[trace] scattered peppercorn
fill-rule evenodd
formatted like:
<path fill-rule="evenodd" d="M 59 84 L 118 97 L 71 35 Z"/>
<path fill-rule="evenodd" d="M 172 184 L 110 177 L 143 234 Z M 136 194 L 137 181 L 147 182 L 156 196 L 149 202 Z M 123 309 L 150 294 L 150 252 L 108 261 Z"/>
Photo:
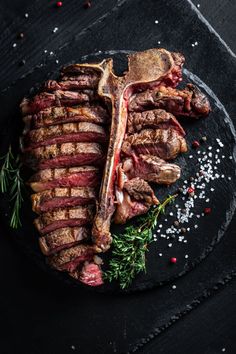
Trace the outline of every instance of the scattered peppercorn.
<path fill-rule="evenodd" d="M 86 1 L 83 6 L 85 9 L 91 8 L 91 2 L 90 1 Z"/>
<path fill-rule="evenodd" d="M 205 215 L 206 214 L 210 214 L 211 212 L 212 211 L 210 207 L 206 207 L 204 210 Z"/>
<path fill-rule="evenodd" d="M 182 233 L 186 233 L 187 229 L 186 231 L 186 228 L 182 227 L 181 230 Z"/>
<path fill-rule="evenodd" d="M 17 38 L 22 39 L 24 38 L 24 33 L 22 32 L 18 34 Z"/>
<path fill-rule="evenodd" d="M 175 264 L 177 262 L 177 258 L 175 257 L 171 257 L 170 259 L 170 263 Z"/>
<path fill-rule="evenodd" d="M 190 176 L 192 177 L 189 177 L 189 181 L 192 182 L 194 181 L 194 177 Z"/>
<path fill-rule="evenodd" d="M 62 7 L 63 3 L 60 1 L 59 0 L 56 4 L 57 7 Z"/>
<path fill-rule="evenodd" d="M 178 193 L 181 193 L 179 194 L 183 193 L 183 188 L 179 188 L 178 191 Z"/>
<path fill-rule="evenodd" d="M 179 221 L 175 220 L 177 221 L 174 221 L 174 224 L 177 228 L 179 225 Z"/>
<path fill-rule="evenodd" d="M 196 140 L 194 142 L 193 140 L 192 147 L 196 149 L 200 147 L 200 143 Z"/>

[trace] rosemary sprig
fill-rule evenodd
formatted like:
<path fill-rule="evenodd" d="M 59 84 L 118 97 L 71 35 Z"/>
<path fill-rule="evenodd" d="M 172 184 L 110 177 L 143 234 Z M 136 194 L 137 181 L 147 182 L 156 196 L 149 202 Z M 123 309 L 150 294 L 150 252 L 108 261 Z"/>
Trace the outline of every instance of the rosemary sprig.
<path fill-rule="evenodd" d="M 127 288 L 138 273 L 146 270 L 146 253 L 148 244 L 152 241 L 152 232 L 156 226 L 159 215 L 164 212 L 167 205 L 174 201 L 178 194 L 174 195 L 169 195 L 164 201 L 156 207 L 151 209 L 145 216 L 139 218 L 137 226 L 133 225 L 125 228 L 124 234 L 118 235 L 113 235 L 113 246 L 111 258 L 109 262 L 109 269 L 105 272 L 104 277 L 110 282 L 113 280 L 118 280 L 121 289 Z"/>
<path fill-rule="evenodd" d="M 22 193 L 22 189 L 24 185 L 23 181 L 20 175 L 21 163 L 18 155 L 15 159 L 11 149 L 11 146 L 9 146 L 9 149 L 6 155 L 1 158 L 1 160 L 4 160 L 0 172 L 0 189 L 1 193 L 9 193 L 10 200 L 13 204 L 12 212 L 10 222 L 10 227 L 17 228 L 21 226 L 20 215 L 20 209 L 22 205 L 23 200 Z"/>
<path fill-rule="evenodd" d="M 9 150 L 8 150 L 7 154 L 0 158 L 0 160 L 4 160 L 0 172 L 0 189 L 1 193 L 3 193 L 7 192 L 10 182 L 11 177 L 10 176 L 11 173 L 10 172 L 12 169 L 12 162 L 14 159 L 11 148 L 11 146 L 9 146 Z"/>

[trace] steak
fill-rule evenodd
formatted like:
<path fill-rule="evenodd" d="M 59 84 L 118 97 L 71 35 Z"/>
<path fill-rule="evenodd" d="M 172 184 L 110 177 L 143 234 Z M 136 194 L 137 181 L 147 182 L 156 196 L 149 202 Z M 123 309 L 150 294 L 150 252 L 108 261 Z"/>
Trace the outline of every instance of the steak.
<path fill-rule="evenodd" d="M 140 154 L 138 157 L 132 158 L 134 157 L 123 159 L 122 167 L 125 173 L 129 179 L 139 177 L 145 180 L 145 181 L 168 185 L 175 183 L 177 179 L 179 179 L 181 174 L 181 170 L 179 166 L 175 164 L 168 163 L 156 156 L 150 155 L 144 155 Z"/>
<path fill-rule="evenodd" d="M 52 107 L 42 110 L 36 114 L 28 115 L 23 118 L 25 125 L 24 134 L 28 133 L 30 129 L 34 129 L 39 128 L 66 123 L 84 122 L 100 124 L 107 124 L 109 117 L 105 109 L 99 106 L 92 106 L 88 107 L 84 106 L 82 107 Z"/>
<path fill-rule="evenodd" d="M 206 96 L 195 86 L 189 83 L 184 90 L 178 90 L 171 87 L 167 87 L 163 86 L 153 89 L 144 91 L 136 94 L 131 97 L 129 104 L 129 111 L 142 111 L 157 108 L 161 108 L 177 116 L 186 116 L 193 117 L 197 118 L 201 116 L 207 116 L 210 111 L 210 104 Z"/>
<path fill-rule="evenodd" d="M 83 90 L 79 92 L 71 91 L 66 91 L 58 90 L 52 93 L 43 92 L 37 95 L 33 99 L 32 100 L 24 98 L 20 106 L 23 115 L 38 113 L 46 108 L 56 106 L 70 106 L 77 105 L 83 103 L 89 102 L 95 98 L 94 92 L 91 90 Z"/>
<path fill-rule="evenodd" d="M 59 208 L 72 207 L 80 205 L 85 205 L 95 203 L 96 197 L 96 193 L 94 189 L 89 187 L 76 187 L 70 188 L 56 188 L 48 190 L 31 195 L 32 205 L 32 210 L 36 213 L 41 214 L 39 213 L 45 212 Z"/>
<path fill-rule="evenodd" d="M 41 214 L 34 222 L 35 225 L 40 234 L 44 235 L 58 229 L 67 227 L 82 226 L 88 224 L 92 221 L 93 213 L 93 209 L 89 206 L 79 206 L 72 208 L 64 208 L 58 209 Z"/>
<path fill-rule="evenodd" d="M 66 77 L 62 78 L 62 81 L 50 80 L 49 80 L 45 83 L 44 88 L 46 91 L 67 90 L 75 90 L 88 89 L 92 89 L 97 88 L 99 80 L 99 76 L 95 74 L 91 75 L 82 74 L 74 77 Z"/>
<path fill-rule="evenodd" d="M 104 154 L 100 145 L 96 143 L 64 143 L 59 145 L 54 144 L 33 149 L 25 156 L 25 161 L 30 167 L 43 169 L 48 168 L 55 168 L 64 167 L 81 166 L 94 163 L 100 166 L 104 159 Z"/>
<path fill-rule="evenodd" d="M 77 245 L 67 249 L 63 250 L 58 253 L 58 254 L 50 256 L 48 259 L 50 265 L 54 268 L 60 271 L 66 271 L 71 272 L 75 271 L 78 266 L 86 261 L 88 261 L 92 260 L 94 255 L 97 250 L 96 246 L 92 245 Z"/>
<path fill-rule="evenodd" d="M 48 256 L 49 255 L 54 254 L 65 248 L 69 248 L 76 245 L 82 241 L 87 240 L 89 236 L 89 233 L 87 228 L 83 227 L 67 227 L 59 229 L 58 229 L 39 238 L 39 245 L 41 250 L 43 254 Z"/>
<path fill-rule="evenodd" d="M 174 183 L 180 176 L 181 171 L 179 166 L 168 162 L 187 150 L 184 130 L 176 118 L 182 116 L 195 117 L 206 116 L 210 110 L 210 105 L 205 95 L 196 87 L 189 83 L 183 91 L 175 88 L 182 79 L 182 68 L 185 58 L 180 54 L 156 48 L 128 55 L 128 70 L 121 76 L 114 75 L 113 60 L 108 58 L 97 64 L 74 64 L 63 68 L 61 77 L 57 80 L 49 80 L 44 84 L 43 91 L 31 99 L 23 99 L 21 107 L 25 128 L 23 134 L 23 162 L 38 172 L 28 181 L 33 191 L 38 193 L 32 195 L 32 209 L 39 214 L 34 223 L 40 234 L 39 244 L 43 253 L 48 256 L 48 262 L 55 269 L 68 272 L 70 276 L 90 286 L 97 286 L 103 283 L 101 267 L 101 259 L 95 254 L 108 250 L 112 241 L 110 226 L 113 217 L 115 223 L 124 223 L 133 217 L 146 213 L 150 207 L 159 203 L 149 182 L 168 185 Z M 106 158 L 102 177 L 101 171 Z M 99 196 L 96 195 L 100 186 Z"/>
<path fill-rule="evenodd" d="M 173 128 L 167 129 L 159 129 L 155 130 L 147 129 L 143 130 L 139 133 L 136 133 L 127 137 L 124 141 L 122 147 L 122 152 L 126 155 L 131 156 L 134 154 L 141 154 L 156 155 L 162 159 L 167 160 L 171 160 L 177 157 L 178 153 L 182 153 L 187 151 L 187 147 L 185 139 Z"/>
<path fill-rule="evenodd" d="M 80 166 L 82 167 L 63 168 L 49 169 L 45 169 L 40 171 L 31 177 L 29 183 L 31 187 L 34 192 L 40 192 L 49 189 L 60 187 L 95 187 L 99 185 L 100 177 L 100 173 L 98 168 L 93 166 Z"/>
<path fill-rule="evenodd" d="M 121 149 L 126 130 L 128 109 L 127 104 L 132 93 L 140 89 L 148 89 L 165 85 L 170 85 L 175 87 L 181 79 L 182 74 L 181 70 L 184 60 L 183 56 L 178 53 L 171 53 L 163 49 L 151 49 L 146 51 L 129 55 L 128 60 L 128 70 L 122 77 L 118 77 L 112 73 L 113 65 L 112 59 L 108 59 L 100 64 L 103 72 L 98 88 L 98 94 L 104 97 L 112 103 L 112 119 L 110 137 L 106 162 L 101 189 L 97 206 L 97 210 L 92 229 L 92 237 L 94 242 L 101 250 L 105 251 L 109 248 L 112 241 L 110 229 L 111 218 L 115 210 L 114 197 L 115 192 L 114 188 L 116 171 L 117 166 L 119 163 Z"/>
<path fill-rule="evenodd" d="M 70 273 L 71 274 L 69 275 L 83 283 L 90 286 L 99 286 L 103 284 L 102 273 L 101 267 L 97 264 L 92 262 L 85 261 L 85 262 L 80 272 L 78 269 Z"/>
<path fill-rule="evenodd" d="M 150 206 L 141 202 L 135 201 L 137 200 L 132 200 L 130 196 L 127 192 L 123 192 L 123 199 L 122 203 L 118 204 L 117 205 L 114 217 L 114 222 L 117 224 L 123 224 L 127 222 L 130 219 L 134 217 L 139 215 L 144 214 L 149 210 Z"/>
<path fill-rule="evenodd" d="M 184 130 L 180 124 L 177 120 L 172 114 L 165 111 L 161 109 L 155 109 L 147 111 L 139 112 L 130 112 L 128 116 L 127 129 L 127 133 L 130 134 L 141 131 L 143 129 L 149 128 L 156 129 L 165 129 L 172 128 L 178 131 L 180 135 L 185 136 Z"/>
<path fill-rule="evenodd" d="M 23 144 L 25 147 L 24 149 L 27 151 L 37 147 L 55 144 L 60 144 L 70 142 L 107 142 L 107 136 L 104 128 L 95 124 L 91 123 L 83 122 L 78 123 L 69 123 L 57 125 L 52 126 L 29 131 L 29 132 L 24 138 Z"/>

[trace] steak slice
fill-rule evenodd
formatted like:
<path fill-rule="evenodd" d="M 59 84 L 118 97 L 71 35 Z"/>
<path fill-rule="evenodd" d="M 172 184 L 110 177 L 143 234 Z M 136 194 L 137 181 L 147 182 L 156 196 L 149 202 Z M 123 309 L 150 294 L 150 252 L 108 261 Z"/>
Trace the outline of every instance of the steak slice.
<path fill-rule="evenodd" d="M 82 167 L 63 168 L 49 169 L 45 169 L 40 171 L 33 175 L 29 181 L 30 186 L 34 192 L 40 192 L 49 189 L 57 187 L 95 187 L 99 185 L 100 181 L 100 173 L 98 168 L 93 166 L 80 166 Z"/>
<path fill-rule="evenodd" d="M 90 204 L 90 206 L 79 206 L 72 208 L 66 208 L 58 209 L 41 214 L 38 218 L 33 221 L 35 225 L 40 234 L 44 235 L 58 229 L 66 227 L 82 226 L 88 224 L 92 221 L 93 213 L 93 209 Z"/>
<path fill-rule="evenodd" d="M 96 143 L 64 143 L 58 145 L 54 144 L 37 148 L 32 150 L 27 154 L 25 156 L 25 161 L 30 167 L 43 169 L 48 168 L 69 167 L 76 166 L 80 166 L 90 164 L 95 164 L 99 165 L 103 162 L 104 158 L 104 154 L 100 145 Z"/>
<path fill-rule="evenodd" d="M 100 124 L 107 124 L 109 117 L 107 111 L 103 108 L 99 106 L 92 106 L 88 107 L 85 106 L 81 107 L 52 107 L 42 110 L 36 114 L 28 115 L 23 118 L 25 124 L 25 128 L 23 134 L 27 134 L 30 129 L 34 129 L 38 128 L 47 127 L 52 125 L 56 125 L 64 123 L 85 122 Z"/>
<path fill-rule="evenodd" d="M 135 134 L 128 136 L 123 143 L 122 148 L 122 152 L 126 155 L 132 156 L 134 154 L 141 154 L 156 155 L 162 159 L 167 160 L 176 158 L 179 153 L 187 152 L 187 147 L 185 139 L 173 128 L 168 129 L 159 129 L 155 130 L 147 129 Z"/>
<path fill-rule="evenodd" d="M 126 190 L 130 196 L 132 198 L 138 201 L 141 201 L 150 206 L 152 205 L 159 204 L 159 202 L 154 193 L 154 192 L 148 183 L 139 177 L 137 177 L 130 180 L 127 180 L 124 184 L 124 190 Z"/>
<path fill-rule="evenodd" d="M 144 214 L 149 210 L 150 206 L 150 205 L 134 200 L 132 200 L 130 196 L 127 192 L 123 192 L 123 199 L 122 203 L 118 204 L 115 213 L 114 218 L 114 222 L 117 224 L 123 224 L 127 222 L 130 219 L 134 217 L 139 215 Z"/>
<path fill-rule="evenodd" d="M 107 142 L 107 137 L 104 128 L 98 125 L 91 123 L 83 122 L 78 123 L 69 123 L 57 125 L 52 126 L 29 131 L 29 133 L 24 137 L 23 144 L 25 146 L 24 150 L 27 151 L 37 147 L 55 144 L 60 144 L 70 142 Z"/>
<path fill-rule="evenodd" d="M 159 184 L 163 184 L 168 185 L 175 183 L 177 179 L 179 179 L 181 174 L 181 170 L 179 166 L 175 164 L 168 163 L 156 156 L 150 155 L 142 155 L 142 154 L 137 157 L 135 157 L 135 161 L 131 156 L 131 158 L 127 158 L 122 162 L 122 167 L 125 173 L 129 179 L 139 177 L 147 181 L 152 182 Z"/>
<path fill-rule="evenodd" d="M 197 118 L 201 116 L 207 116 L 211 110 L 209 101 L 205 95 L 195 86 L 189 83 L 184 90 L 179 90 L 168 87 L 163 86 L 153 89 L 138 93 L 132 96 L 129 103 L 129 111 L 140 111 L 149 110 L 155 108 L 161 108 L 177 116 L 186 116 L 193 117 Z"/>
<path fill-rule="evenodd" d="M 99 286 L 103 284 L 102 273 L 101 267 L 97 264 L 92 262 L 85 261 L 85 262 L 81 270 L 76 269 L 76 270 L 70 273 L 70 276 L 83 283 L 90 286 Z"/>
<path fill-rule="evenodd" d="M 141 112 L 130 112 L 128 116 L 127 129 L 127 134 L 132 134 L 140 131 L 147 128 L 151 128 L 166 129 L 171 128 L 175 129 L 183 136 L 185 136 L 185 131 L 177 120 L 172 114 L 165 111 L 165 110 L 159 109 L 152 110 Z"/>
<path fill-rule="evenodd" d="M 58 254 L 50 256 L 48 259 L 50 265 L 54 268 L 60 271 L 66 271 L 71 272 L 75 271 L 78 266 L 86 261 L 89 261 L 93 259 L 93 257 L 97 250 L 96 246 L 92 245 L 77 245 L 70 248 L 60 251 Z"/>
<path fill-rule="evenodd" d="M 88 204 L 95 203 L 96 197 L 96 193 L 94 189 L 89 187 L 76 187 L 72 188 L 68 187 L 66 188 L 56 188 L 48 190 L 31 195 L 32 205 L 32 210 L 36 213 L 40 214 L 40 213 L 49 211 L 55 209 L 59 208 L 72 207 L 80 205 L 84 205 Z"/>
<path fill-rule="evenodd" d="M 94 92 L 91 90 L 84 90 L 79 92 L 71 91 L 66 91 L 58 90 L 52 93 L 43 92 L 37 95 L 32 99 L 24 98 L 20 106 L 23 115 L 38 113 L 40 111 L 46 108 L 54 106 L 70 106 L 77 105 L 83 103 L 89 102 L 94 99 Z"/>
<path fill-rule="evenodd" d="M 49 80 L 45 83 L 44 88 L 46 91 L 65 90 L 74 90 L 89 89 L 93 89 L 97 88 L 99 80 L 99 75 L 93 74 L 87 75 L 89 74 L 80 74 L 82 75 L 72 76 L 66 76 L 62 78 L 62 81 L 50 80 Z"/>
<path fill-rule="evenodd" d="M 47 256 L 58 252 L 63 249 L 71 247 L 76 245 L 82 241 L 88 239 L 89 235 L 88 229 L 84 227 L 67 227 L 59 229 L 58 229 L 39 238 L 39 245 L 41 250 L 43 254 Z"/>

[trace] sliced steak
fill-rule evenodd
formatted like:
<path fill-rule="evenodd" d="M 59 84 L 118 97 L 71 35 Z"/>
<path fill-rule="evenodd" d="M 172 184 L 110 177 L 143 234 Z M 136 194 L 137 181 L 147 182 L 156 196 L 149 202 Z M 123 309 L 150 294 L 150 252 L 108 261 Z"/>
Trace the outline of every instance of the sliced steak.
<path fill-rule="evenodd" d="M 99 80 L 99 76 L 94 74 L 92 75 L 80 74 L 82 75 L 74 76 L 67 76 L 61 79 L 63 81 L 49 80 L 45 83 L 44 88 L 46 91 L 65 90 L 75 90 L 88 89 L 92 89 L 97 88 Z"/>
<path fill-rule="evenodd" d="M 177 120 L 172 114 L 165 111 L 165 110 L 159 109 L 152 110 L 141 112 L 130 112 L 128 116 L 127 129 L 127 134 L 132 134 L 140 131 L 147 128 L 151 128 L 166 129 L 171 128 L 175 129 L 183 136 L 185 136 L 185 131 Z"/>
<path fill-rule="evenodd" d="M 152 182 L 159 184 L 163 184 L 168 185 L 175 183 L 177 179 L 179 179 L 181 174 L 181 170 L 179 166 L 175 164 L 168 163 L 156 156 L 150 155 L 144 155 L 140 154 L 134 161 L 133 157 L 125 159 L 122 164 L 123 169 L 125 173 L 129 179 L 139 177 L 147 181 Z"/>
<path fill-rule="evenodd" d="M 123 224 L 127 222 L 130 219 L 134 217 L 139 215 L 144 214 L 149 210 L 150 206 L 150 205 L 134 200 L 132 200 L 130 196 L 127 192 L 123 192 L 123 199 L 122 203 L 118 204 L 117 205 L 114 217 L 114 222 L 117 224 Z"/>
<path fill-rule="evenodd" d="M 100 165 L 104 160 L 104 154 L 100 145 L 96 143 L 66 143 L 58 145 L 56 144 L 40 147 L 32 150 L 27 154 L 25 156 L 25 161 L 30 167 L 43 169 L 48 168 L 55 168 L 64 167 L 81 166 L 89 164 L 95 164 Z"/>
<path fill-rule="evenodd" d="M 50 256 L 48 259 L 50 265 L 54 268 L 60 271 L 64 271 L 73 272 L 80 264 L 93 259 L 93 257 L 97 250 L 95 246 L 87 245 L 79 245 L 60 251 L 58 254 Z"/>
<path fill-rule="evenodd" d="M 82 226 L 88 224 L 92 221 L 93 213 L 93 208 L 90 206 L 79 206 L 72 208 L 67 208 L 59 209 L 43 213 L 36 219 L 35 219 L 34 223 L 36 227 L 40 234 L 44 235 L 58 229 L 66 227 Z"/>
<path fill-rule="evenodd" d="M 70 273 L 70 276 L 83 283 L 90 286 L 99 286 L 103 284 L 102 273 L 101 267 L 97 264 L 93 262 L 90 262 L 86 261 L 83 266 L 81 270 L 76 269 L 75 271 Z"/>
<path fill-rule="evenodd" d="M 70 106 L 77 105 L 83 103 L 89 102 L 94 99 L 94 92 L 91 90 L 84 90 L 79 92 L 71 91 L 66 91 L 58 90 L 52 93 L 43 92 L 37 95 L 32 99 L 24 98 L 20 106 L 23 115 L 38 113 L 46 108 L 54 106 Z"/>
<path fill-rule="evenodd" d="M 93 166 L 82 166 L 80 167 L 64 168 L 48 169 L 42 170 L 37 173 L 31 177 L 29 183 L 34 192 L 38 192 L 57 187 L 86 187 L 84 186 L 91 187 L 95 187 L 99 185 L 100 181 L 100 172 L 98 168 Z"/>
<path fill-rule="evenodd" d="M 107 136 L 104 128 L 98 125 L 92 123 L 84 122 L 78 123 L 70 123 L 51 126 L 49 127 L 32 130 L 25 136 L 23 140 L 24 150 L 27 151 L 37 147 L 55 144 L 60 144 L 70 142 L 107 142 Z"/>
<path fill-rule="evenodd" d="M 23 134 L 27 134 L 30 129 L 34 129 L 38 128 L 47 127 L 52 125 L 56 125 L 64 123 L 85 122 L 100 124 L 107 124 L 109 117 L 107 111 L 103 108 L 99 106 L 92 106 L 88 107 L 85 106 L 81 107 L 52 107 L 42 110 L 36 114 L 28 115 L 23 118 L 25 124 L 25 128 Z"/>
<path fill-rule="evenodd" d="M 96 193 L 94 189 L 89 187 L 68 187 L 66 188 L 56 188 L 48 190 L 31 195 L 32 205 L 32 210 L 38 214 L 59 208 L 72 207 L 80 205 L 85 205 L 95 203 L 96 197 L 97 197 Z"/>
<path fill-rule="evenodd" d="M 87 240 L 89 236 L 88 228 L 84 227 L 66 227 L 64 228 L 58 229 L 39 238 L 39 245 L 42 252 L 46 256 L 57 253 L 63 249 L 71 247 L 76 245 L 82 241 Z"/>
<path fill-rule="evenodd" d="M 148 183 L 139 177 L 137 177 L 130 180 L 127 180 L 124 184 L 124 190 L 126 190 L 132 199 L 144 202 L 145 204 L 150 206 L 153 205 L 159 204 L 159 202 L 154 193 L 154 192 Z"/>
<path fill-rule="evenodd" d="M 184 90 L 179 90 L 168 87 L 163 86 L 150 90 L 135 94 L 131 98 L 129 104 L 129 111 L 141 111 L 148 110 L 156 108 L 161 108 L 177 116 L 183 116 L 196 117 L 205 116 L 209 114 L 210 110 L 210 104 L 206 96 L 195 86 L 189 83 Z"/>
<path fill-rule="evenodd" d="M 131 156 L 135 154 L 141 154 L 156 155 L 162 159 L 166 160 L 170 160 L 176 158 L 179 153 L 187 152 L 187 147 L 185 139 L 174 129 L 170 128 L 168 129 L 159 129 L 155 130 L 147 129 L 135 134 L 128 136 L 123 143 L 122 148 L 122 152 L 126 155 Z"/>

